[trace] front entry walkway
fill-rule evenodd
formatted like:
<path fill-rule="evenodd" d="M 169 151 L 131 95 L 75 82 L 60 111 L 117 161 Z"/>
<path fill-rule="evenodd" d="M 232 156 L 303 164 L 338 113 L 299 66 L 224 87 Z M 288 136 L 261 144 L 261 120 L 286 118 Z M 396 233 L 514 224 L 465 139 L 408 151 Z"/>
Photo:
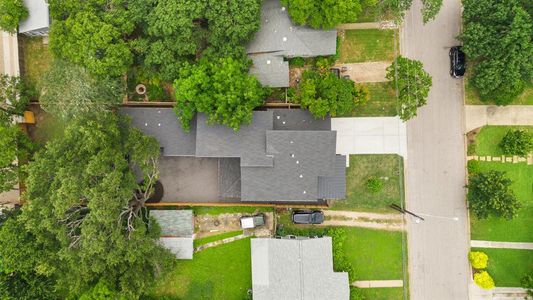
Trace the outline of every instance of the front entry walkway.
<path fill-rule="evenodd" d="M 471 240 L 471 247 L 486 248 L 495 248 L 516 249 L 520 249 L 533 250 L 533 243 L 519 242 L 507 242 L 493 241 Z"/>
<path fill-rule="evenodd" d="M 352 154 L 397 154 L 401 156 L 405 159 L 407 158 L 407 149 L 406 124 L 398 117 L 356 117 L 352 118 L 331 118 L 331 129 L 337 132 L 337 139 L 336 144 L 337 154 L 349 155 Z"/>

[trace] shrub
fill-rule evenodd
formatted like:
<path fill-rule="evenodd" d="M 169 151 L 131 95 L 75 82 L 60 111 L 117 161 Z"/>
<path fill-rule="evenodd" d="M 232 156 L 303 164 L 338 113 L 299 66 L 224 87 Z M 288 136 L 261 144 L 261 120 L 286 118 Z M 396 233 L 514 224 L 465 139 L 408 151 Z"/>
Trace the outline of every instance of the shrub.
<path fill-rule="evenodd" d="M 484 289 L 491 289 L 495 287 L 494 281 L 487 271 L 482 271 L 474 274 L 474 282 L 479 286 Z"/>
<path fill-rule="evenodd" d="M 480 165 L 479 161 L 475 160 L 469 160 L 467 163 L 468 174 L 472 175 L 480 172 Z"/>
<path fill-rule="evenodd" d="M 471 251 L 468 256 L 470 262 L 473 268 L 478 269 L 484 269 L 487 267 L 488 259 L 488 255 L 483 252 Z"/>
<path fill-rule="evenodd" d="M 376 194 L 380 192 L 382 190 L 383 186 L 383 180 L 380 178 L 372 176 L 367 180 L 366 185 L 367 190 L 374 194 Z"/>
<path fill-rule="evenodd" d="M 7 32 L 12 33 L 16 33 L 19 22 L 27 18 L 29 14 L 27 9 L 24 5 L 23 0 L 0 0 L 0 29 Z"/>
<path fill-rule="evenodd" d="M 525 275 L 521 280 L 521 284 L 523 288 L 527 290 L 527 294 L 532 297 L 533 297 L 533 271 L 529 272 L 531 273 Z"/>
<path fill-rule="evenodd" d="M 296 57 L 289 60 L 289 63 L 291 67 L 303 67 L 305 64 L 305 59 L 301 57 Z"/>
<path fill-rule="evenodd" d="M 499 145 L 505 154 L 509 155 L 513 155 L 526 156 L 533 150 L 533 136 L 525 130 L 509 130 L 503 138 Z"/>
<path fill-rule="evenodd" d="M 346 239 L 346 231 L 341 228 L 327 230 L 326 234 L 332 238 L 333 258 L 334 270 L 337 272 L 347 272 L 349 277 L 350 282 L 354 281 L 356 277 L 355 270 L 352 264 L 348 260 L 345 254 L 344 249 L 344 243 Z"/>
<path fill-rule="evenodd" d="M 161 85 L 154 84 L 150 84 L 147 88 L 147 94 L 149 101 L 167 101 L 169 98 L 169 96 Z"/>
<path fill-rule="evenodd" d="M 315 62 L 315 67 L 321 71 L 327 71 L 329 67 L 333 64 L 327 57 L 318 57 Z"/>
<path fill-rule="evenodd" d="M 475 155 L 476 153 L 476 144 L 474 143 L 469 143 L 467 146 L 467 155 Z"/>

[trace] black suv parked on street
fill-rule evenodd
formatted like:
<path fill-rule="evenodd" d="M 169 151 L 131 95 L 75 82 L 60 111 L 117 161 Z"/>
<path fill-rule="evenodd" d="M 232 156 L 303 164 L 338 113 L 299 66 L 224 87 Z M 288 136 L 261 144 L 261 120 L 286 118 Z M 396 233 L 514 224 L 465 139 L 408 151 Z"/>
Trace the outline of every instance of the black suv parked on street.
<path fill-rule="evenodd" d="M 449 54 L 450 59 L 451 63 L 450 75 L 455 78 L 462 77 L 465 73 L 466 64 L 465 60 L 465 56 L 464 52 L 462 52 L 461 48 L 463 47 L 459 46 L 453 46 L 455 47 L 451 47 Z"/>

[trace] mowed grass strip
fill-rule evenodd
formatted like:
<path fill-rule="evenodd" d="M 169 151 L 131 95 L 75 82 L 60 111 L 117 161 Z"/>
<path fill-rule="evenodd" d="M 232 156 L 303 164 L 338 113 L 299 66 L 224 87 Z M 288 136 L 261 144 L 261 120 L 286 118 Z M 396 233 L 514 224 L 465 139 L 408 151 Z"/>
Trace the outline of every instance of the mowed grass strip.
<path fill-rule="evenodd" d="M 22 59 L 23 65 L 21 66 L 23 73 L 23 78 L 25 79 L 36 88 L 40 90 L 41 77 L 48 69 L 53 58 L 51 53 L 49 52 L 48 45 L 44 45 L 43 42 L 42 37 L 30 37 L 20 36 L 19 39 L 20 46 L 22 49 Z"/>
<path fill-rule="evenodd" d="M 201 299 L 246 299 L 247 291 L 252 287 L 251 276 L 251 255 L 250 238 L 248 238 L 204 250 L 194 254 L 194 260 L 179 260 L 175 269 L 165 278 L 160 281 L 154 292 L 150 295 L 152 299 L 186 299 L 190 300 Z"/>
<path fill-rule="evenodd" d="M 395 30 L 365 29 L 358 29 L 356 30 L 346 30 L 344 39 L 342 40 L 340 57 L 340 61 L 344 63 L 355 63 L 369 61 L 393 61 L 395 57 L 395 44 L 398 37 Z"/>
<path fill-rule="evenodd" d="M 352 227 L 346 228 L 347 238 L 344 244 L 345 253 L 354 266 L 357 280 L 403 280 L 402 232 L 386 231 Z"/>
<path fill-rule="evenodd" d="M 504 171 L 513 182 L 511 187 L 522 206 L 517 215 L 511 220 L 507 220 L 503 218 L 490 217 L 487 219 L 479 220 L 472 216 L 471 221 L 471 238 L 475 240 L 507 241 L 512 242 L 533 242 L 533 165 L 529 165 L 522 163 L 480 162 L 480 171 L 485 172 L 491 170 Z"/>
<path fill-rule="evenodd" d="M 217 241 L 237 236 L 243 233 L 242 229 L 238 231 L 225 232 L 220 234 L 197 239 L 194 240 L 194 247 L 198 247 L 198 246 Z"/>
<path fill-rule="evenodd" d="M 481 251 L 486 253 L 489 258 L 487 270 L 494 280 L 497 287 L 521 287 L 521 278 L 533 269 L 533 250 L 509 249 L 483 248 L 473 248 L 472 251 Z"/>
<path fill-rule="evenodd" d="M 476 137 L 476 155 L 483 156 L 500 156 L 504 154 L 499 144 L 508 131 L 513 130 L 519 129 L 528 131 L 529 133 L 533 135 L 533 126 L 491 126 L 484 126 L 480 131 Z"/>
<path fill-rule="evenodd" d="M 369 155 L 350 155 L 350 165 L 346 172 L 346 188 L 347 196 L 345 200 L 336 201 L 331 208 L 335 210 L 351 210 L 395 213 L 388 206 L 393 203 L 399 205 L 402 203 L 403 181 L 403 159 L 399 156 L 395 154 L 373 154 Z M 381 178 L 383 185 L 382 189 L 377 193 L 370 192 L 366 186 L 367 182 L 370 177 L 374 177 Z"/>
<path fill-rule="evenodd" d="M 344 117 L 369 117 L 392 116 L 397 116 L 397 102 L 395 90 L 391 82 L 379 82 L 377 83 L 368 83 L 360 84 L 367 88 L 369 93 L 369 100 L 365 103 L 359 106 L 351 113 L 343 116 Z"/>
<path fill-rule="evenodd" d="M 404 299 L 404 295 L 403 288 L 364 288 L 360 289 L 362 295 L 363 295 L 364 299 L 379 300 L 402 300 Z"/>

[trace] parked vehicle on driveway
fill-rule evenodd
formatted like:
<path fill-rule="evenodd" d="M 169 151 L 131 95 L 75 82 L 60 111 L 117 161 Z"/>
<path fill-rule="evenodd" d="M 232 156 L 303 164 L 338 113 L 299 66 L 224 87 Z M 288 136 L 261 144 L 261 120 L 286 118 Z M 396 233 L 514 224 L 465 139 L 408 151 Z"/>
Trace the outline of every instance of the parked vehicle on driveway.
<path fill-rule="evenodd" d="M 265 217 L 266 216 L 262 213 L 259 214 L 251 216 L 244 216 L 240 218 L 241 228 L 244 229 L 252 229 L 266 224 Z"/>
<path fill-rule="evenodd" d="M 295 211 L 292 215 L 292 219 L 293 223 L 298 224 L 321 224 L 324 220 L 324 215 L 322 211 L 300 210 L 299 211 Z"/>
<path fill-rule="evenodd" d="M 450 71 L 450 75 L 455 78 L 457 78 L 461 77 L 465 74 L 466 66 L 465 55 L 463 51 L 461 50 L 462 46 L 453 46 L 455 47 L 451 47 L 449 54 L 451 65 Z"/>

